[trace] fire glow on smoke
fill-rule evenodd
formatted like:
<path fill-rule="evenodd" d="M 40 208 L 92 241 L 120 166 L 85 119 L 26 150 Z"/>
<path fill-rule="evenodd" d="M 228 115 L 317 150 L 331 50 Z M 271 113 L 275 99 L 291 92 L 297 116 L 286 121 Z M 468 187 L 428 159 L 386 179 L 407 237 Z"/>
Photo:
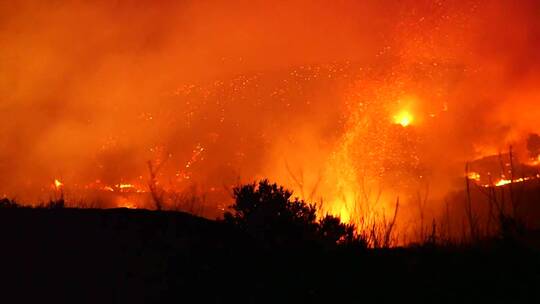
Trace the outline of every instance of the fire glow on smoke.
<path fill-rule="evenodd" d="M 149 162 L 155 167 L 155 183 L 171 197 L 203 197 L 205 216 L 215 217 L 230 203 L 229 187 L 267 177 L 294 190 L 296 196 L 321 204 L 323 210 L 351 221 L 363 217 L 365 223 L 392 212 L 397 196 L 402 203 L 401 216 L 412 218 L 417 193 L 429 193 L 430 211 L 440 211 L 444 194 L 463 186 L 464 162 L 503 152 L 512 144 L 521 162 L 531 163 L 540 159 L 526 144 L 528 136 L 540 132 L 540 73 L 538 1 L 475 1 L 444 2 L 412 1 L 346 1 L 338 2 L 288 1 L 281 4 L 220 1 L 210 4 L 193 1 L 172 2 L 140 1 L 136 6 L 113 2 L 92 3 L 68 2 L 52 5 L 45 1 L 0 7 L 0 110 L 4 117 L 0 125 L 0 172 L 0 193 L 31 203 L 50 196 L 51 187 L 77 199 L 96 197 L 105 202 L 103 207 L 125 206 L 151 208 Z M 504 184 L 509 178 L 493 172 L 493 184 Z"/>

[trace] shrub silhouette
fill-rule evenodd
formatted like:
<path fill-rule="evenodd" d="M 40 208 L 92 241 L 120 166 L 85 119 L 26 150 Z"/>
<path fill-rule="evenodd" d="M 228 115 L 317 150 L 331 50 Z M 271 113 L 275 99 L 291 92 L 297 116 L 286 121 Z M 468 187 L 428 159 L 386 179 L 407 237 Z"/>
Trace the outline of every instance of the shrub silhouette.
<path fill-rule="evenodd" d="M 326 244 L 351 243 L 358 241 L 354 225 L 348 225 L 341 223 L 340 219 L 327 214 L 321 221 L 317 221 L 316 207 L 296 198 L 292 199 L 292 192 L 274 183 L 272 184 L 267 180 L 262 180 L 258 184 L 254 183 L 239 186 L 233 189 L 233 194 L 235 202 L 230 208 L 232 212 L 225 212 L 224 217 L 225 221 L 243 230 L 256 239 L 270 245 L 296 245 L 308 242 L 321 242 Z"/>
<path fill-rule="evenodd" d="M 323 218 L 322 218 L 318 224 L 318 231 L 321 238 L 328 242 L 334 244 L 339 243 L 352 244 L 356 242 L 360 241 L 355 234 L 355 226 L 352 224 L 345 224 L 337 217 L 328 214 Z"/>
<path fill-rule="evenodd" d="M 65 201 L 62 196 L 61 198 L 57 199 L 54 199 L 50 200 L 46 206 L 46 208 L 51 209 L 61 209 L 65 208 Z"/>
<path fill-rule="evenodd" d="M 0 199 L 0 209 L 5 208 L 18 208 L 19 206 L 16 201 L 8 199 L 9 198 L 2 198 L 4 199 Z"/>

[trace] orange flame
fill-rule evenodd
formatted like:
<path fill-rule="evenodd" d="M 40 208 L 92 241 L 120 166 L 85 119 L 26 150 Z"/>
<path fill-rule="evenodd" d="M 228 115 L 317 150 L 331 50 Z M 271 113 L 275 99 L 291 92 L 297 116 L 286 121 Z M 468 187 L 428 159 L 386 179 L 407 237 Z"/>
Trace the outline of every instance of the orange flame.
<path fill-rule="evenodd" d="M 54 186 L 56 190 L 61 190 L 59 189 L 63 188 L 64 185 L 60 180 L 56 179 L 54 181 Z"/>
<path fill-rule="evenodd" d="M 403 110 L 394 116 L 394 123 L 397 124 L 398 124 L 404 127 L 409 127 L 407 126 L 411 125 L 414 120 L 414 118 L 412 114 L 407 110 Z"/>

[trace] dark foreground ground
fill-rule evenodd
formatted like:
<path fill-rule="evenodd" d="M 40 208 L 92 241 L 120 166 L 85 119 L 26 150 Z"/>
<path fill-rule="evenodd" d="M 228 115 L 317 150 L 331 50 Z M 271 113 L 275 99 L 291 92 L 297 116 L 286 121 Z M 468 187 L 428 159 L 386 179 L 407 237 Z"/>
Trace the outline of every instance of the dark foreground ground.
<path fill-rule="evenodd" d="M 321 303 L 402 302 L 407 301 L 437 303 L 540 303 L 540 253 L 535 249 L 506 242 L 492 242 L 488 245 L 465 248 L 415 248 L 386 250 L 332 249 L 298 247 L 293 249 L 264 249 L 240 233 L 221 223 L 207 220 L 182 213 L 119 209 L 110 210 L 46 209 L 0 209 L 0 303 L 111 303 L 174 303 L 223 303 Z"/>

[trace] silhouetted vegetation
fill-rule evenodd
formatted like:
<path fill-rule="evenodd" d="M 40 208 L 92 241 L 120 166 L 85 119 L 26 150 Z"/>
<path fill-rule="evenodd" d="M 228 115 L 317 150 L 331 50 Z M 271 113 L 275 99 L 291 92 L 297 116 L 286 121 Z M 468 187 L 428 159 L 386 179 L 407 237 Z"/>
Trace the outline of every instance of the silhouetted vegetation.
<path fill-rule="evenodd" d="M 254 183 L 240 186 L 233 189 L 234 203 L 230 208 L 233 212 L 225 212 L 224 217 L 225 222 L 233 225 L 256 239 L 269 245 L 304 245 L 310 242 L 323 243 L 328 245 L 345 244 L 351 245 L 355 244 L 365 247 L 365 242 L 358 236 L 354 225 L 342 223 L 340 219 L 328 214 L 319 221 L 317 220 L 316 207 L 296 198 L 292 199 L 292 192 L 265 179 L 257 184 Z"/>
<path fill-rule="evenodd" d="M 4 199 L 0 199 L 0 207 L 1 209 L 8 208 L 16 208 L 20 207 L 16 202 L 16 201 L 8 199 L 9 198 L 2 198 Z"/>
<path fill-rule="evenodd" d="M 510 179 L 508 184 L 496 186 L 492 183 L 488 186 L 475 184 L 469 179 L 469 163 L 465 169 L 465 188 L 466 202 L 465 206 L 467 229 L 463 234 L 462 241 L 468 241 L 473 244 L 494 238 L 508 242 L 518 242 L 523 239 L 534 229 L 527 227 L 527 212 L 522 209 L 524 201 L 529 202 L 528 211 L 535 211 L 536 216 L 532 218 L 534 222 L 538 221 L 538 196 L 538 185 L 530 185 L 526 182 L 515 183 L 517 172 L 512 145 L 505 156 L 498 154 L 499 171 L 500 176 L 506 176 Z M 529 137 L 528 146 L 531 155 L 536 155 L 538 144 L 538 135 L 534 134 Z M 532 222 L 529 216 L 529 224 L 539 227 Z"/>
<path fill-rule="evenodd" d="M 446 244 L 442 229 L 434 222 L 425 232 L 423 243 L 402 248 L 387 248 L 399 205 L 397 199 L 393 217 L 385 221 L 385 233 L 377 247 L 367 245 L 364 237 L 358 235 L 355 226 L 342 223 L 340 219 L 331 215 L 317 216 L 318 207 L 294 198 L 290 191 L 265 180 L 237 187 L 233 191 L 234 202 L 222 221 L 213 221 L 177 211 L 114 209 L 84 209 L 68 208 L 62 197 L 32 208 L 23 208 L 13 200 L 0 199 L 0 261 L 2 268 L 0 284 L 3 298 L 15 297 L 20 302 L 90 302 L 143 303 L 182 302 L 193 297 L 197 302 L 272 303 L 283 302 L 314 303 L 359 302 L 363 301 L 388 302 L 409 301 L 434 303 L 487 302 L 534 303 L 540 301 L 540 246 L 524 246 L 519 242 L 482 239 L 475 243 Z M 513 231 L 517 224 L 501 219 L 502 231 Z"/>
<path fill-rule="evenodd" d="M 60 209 L 65 208 L 65 201 L 62 196 L 61 198 L 57 199 L 51 199 L 45 206 L 45 208 L 50 209 Z"/>

